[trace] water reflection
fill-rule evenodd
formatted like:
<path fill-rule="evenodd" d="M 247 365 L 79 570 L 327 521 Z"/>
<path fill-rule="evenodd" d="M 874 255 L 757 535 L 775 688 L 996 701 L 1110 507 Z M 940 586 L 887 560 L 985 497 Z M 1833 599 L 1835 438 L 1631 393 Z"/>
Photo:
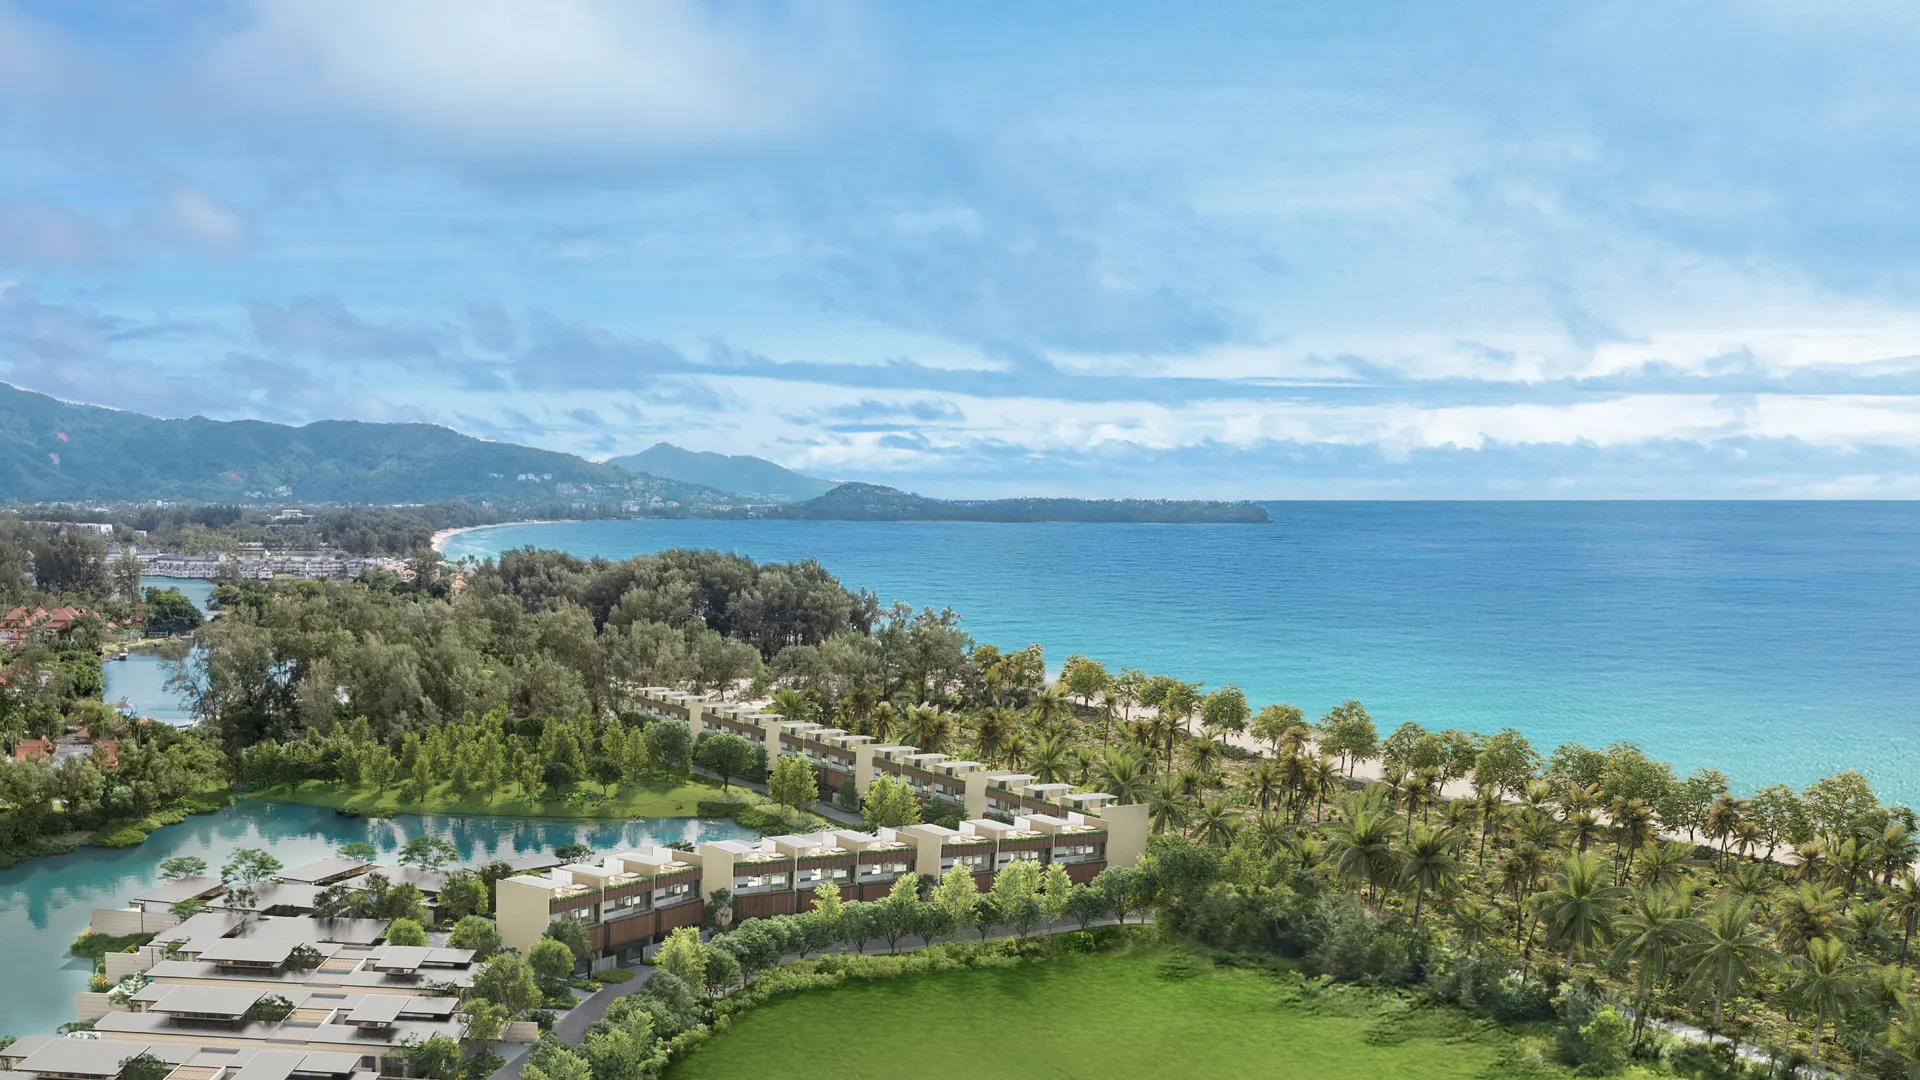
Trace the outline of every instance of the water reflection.
<path fill-rule="evenodd" d="M 347 818 L 321 807 L 251 801 L 159 830 L 141 846 L 124 849 L 85 848 L 73 855 L 29 861 L 0 871 L 0 950 L 15 970 L 31 977 L 0 980 L 0 1034 L 45 1034 L 74 1017 L 73 995 L 83 991 L 92 965 L 66 955 L 67 945 L 89 924 L 92 907 L 119 907 L 158 880 L 158 863 L 176 855 L 196 855 L 217 868 L 239 847 L 264 847 L 289 867 L 331 855 L 341 843 L 369 840 L 389 858 L 408 838 L 425 833 L 450 840 L 465 863 L 550 849 L 562 843 L 581 842 L 599 848 L 745 837 L 751 833 L 730 820 L 673 819 L 575 822 L 547 819 L 401 815 L 391 819 Z"/>

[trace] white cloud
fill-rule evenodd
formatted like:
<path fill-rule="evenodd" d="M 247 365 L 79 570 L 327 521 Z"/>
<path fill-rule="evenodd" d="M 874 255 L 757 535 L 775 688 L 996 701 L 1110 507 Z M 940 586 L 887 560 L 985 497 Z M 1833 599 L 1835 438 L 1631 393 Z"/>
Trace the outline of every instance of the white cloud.
<path fill-rule="evenodd" d="M 95 267 L 146 253 L 183 253 L 216 256 L 240 255 L 251 249 L 253 228 L 247 215 L 192 185 L 177 179 L 167 185 L 156 201 L 128 222 L 105 222 L 61 204 L 42 201 L 0 201 L 0 263 L 42 268 Z"/>
<path fill-rule="evenodd" d="M 752 25 L 716 6 L 692 0 L 654 0 L 645 4 L 576 0 L 253 0 L 244 26 L 211 44 L 200 64 L 205 83 L 223 99 L 269 118 L 366 129 L 470 158 L 518 160 L 547 153 L 598 161 L 777 139 L 804 130 L 837 98 L 861 51 L 852 21 L 838 4 L 810 5 Z"/>

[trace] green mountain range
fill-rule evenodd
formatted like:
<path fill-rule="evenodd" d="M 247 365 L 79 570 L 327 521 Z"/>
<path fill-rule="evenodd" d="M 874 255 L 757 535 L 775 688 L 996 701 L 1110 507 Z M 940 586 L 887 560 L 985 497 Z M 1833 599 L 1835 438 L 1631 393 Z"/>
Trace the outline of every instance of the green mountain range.
<path fill-rule="evenodd" d="M 690 451 L 666 442 L 660 442 L 640 453 L 609 459 L 606 463 L 629 471 L 712 488 L 754 500 L 800 501 L 824 495 L 835 487 L 835 482 L 806 476 L 759 457 Z"/>
<path fill-rule="evenodd" d="M 217 422 L 205 418 L 167 419 L 62 401 L 0 382 L 0 502 L 153 500 L 393 503 L 475 499 L 507 504 L 571 499 L 636 504 L 635 508 L 674 503 L 693 509 L 732 501 L 724 492 L 590 462 L 573 455 L 478 439 L 436 425 L 323 421 L 297 427 L 258 421 Z"/>
<path fill-rule="evenodd" d="M 989 500 L 941 500 L 874 484 L 846 483 L 817 498 L 767 511 L 764 516 L 814 520 L 915 521 L 1224 523 L 1253 524 L 1269 522 L 1268 512 L 1257 503 L 1184 500 L 1021 498 Z"/>
<path fill-rule="evenodd" d="M 466 500 L 503 508 L 590 508 L 605 513 L 753 516 L 824 520 L 1007 521 L 1266 522 L 1267 512 L 1257 504 L 1195 501 L 1032 498 L 968 501 L 935 499 L 875 484 L 831 482 L 807 477 L 760 458 L 691 452 L 662 442 L 641 453 L 599 464 L 568 454 L 479 439 L 429 424 L 322 421 L 298 427 L 260 421 L 215 421 L 200 417 L 169 419 L 67 402 L 0 382 L 0 504 L 79 501 L 120 503 L 171 500 L 184 502 L 394 504 Z"/>

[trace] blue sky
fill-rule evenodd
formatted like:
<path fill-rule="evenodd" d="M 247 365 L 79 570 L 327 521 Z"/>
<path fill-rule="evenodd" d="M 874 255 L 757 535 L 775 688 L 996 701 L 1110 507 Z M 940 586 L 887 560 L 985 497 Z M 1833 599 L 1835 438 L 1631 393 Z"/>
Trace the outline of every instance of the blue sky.
<path fill-rule="evenodd" d="M 1895 4 L 925 4 L 447 0 L 0 2 L 0 379 L 63 397 L 175 417 L 415 420 L 601 458 L 666 440 L 945 495 L 1032 493 L 1257 497 L 1920 497 L 1920 84 L 1911 78 L 1920 14 Z"/>

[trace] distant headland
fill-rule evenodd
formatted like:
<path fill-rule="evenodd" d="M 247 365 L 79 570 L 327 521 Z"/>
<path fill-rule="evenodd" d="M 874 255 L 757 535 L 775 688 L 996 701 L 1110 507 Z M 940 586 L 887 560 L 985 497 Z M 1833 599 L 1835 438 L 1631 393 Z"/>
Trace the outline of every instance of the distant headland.
<path fill-rule="evenodd" d="M 1142 499 L 1011 498 L 988 500 L 946 500 L 927 497 L 885 486 L 850 481 L 812 499 L 761 511 L 757 516 L 788 519 L 878 521 L 1077 522 L 1200 523 L 1260 524 L 1270 521 L 1265 508 L 1254 502 Z"/>

